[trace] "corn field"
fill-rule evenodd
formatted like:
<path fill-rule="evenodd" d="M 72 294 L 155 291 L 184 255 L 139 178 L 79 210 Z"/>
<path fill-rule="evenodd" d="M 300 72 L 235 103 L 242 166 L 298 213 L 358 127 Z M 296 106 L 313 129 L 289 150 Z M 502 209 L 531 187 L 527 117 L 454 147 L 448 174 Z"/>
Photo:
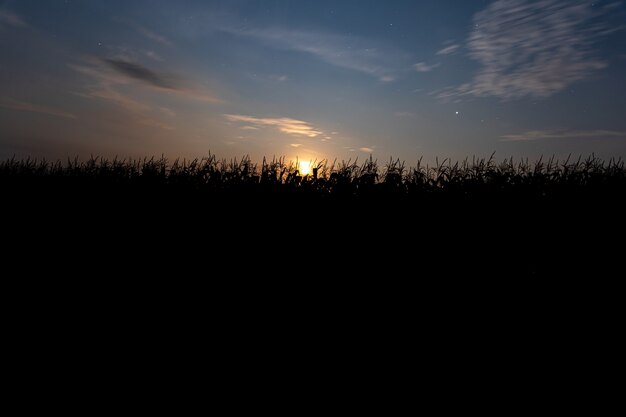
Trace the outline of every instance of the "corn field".
<path fill-rule="evenodd" d="M 331 265 L 343 265 L 349 277 L 391 276 L 407 270 L 413 279 L 444 275 L 462 277 L 470 270 L 482 277 L 570 277 L 583 272 L 589 277 L 608 276 L 622 259 L 625 232 L 626 170 L 622 159 L 606 161 L 593 157 L 559 160 L 555 158 L 534 161 L 507 159 L 497 162 L 494 157 L 468 159 L 458 162 L 436 160 L 434 166 L 419 161 L 412 167 L 395 158 L 382 163 L 370 157 L 364 161 L 311 161 L 309 175 L 301 175 L 299 163 L 280 158 L 265 159 L 255 164 L 249 157 L 227 160 L 212 155 L 194 160 L 155 158 L 132 160 L 96 158 L 52 162 L 30 159 L 0 162 L 0 212 L 4 220 L 3 237 L 16 250 L 51 247 L 50 241 L 68 242 L 75 253 L 120 254 L 152 253 L 142 265 L 160 264 L 178 252 L 181 258 L 224 266 L 234 253 L 241 262 L 231 265 L 233 277 L 242 272 L 237 268 L 272 269 L 291 262 L 295 271 L 309 265 L 332 270 Z M 67 249 L 58 259 L 74 256 Z M 391 271 L 381 275 L 372 274 L 375 269 Z M 347 272 L 356 266 L 360 273 Z"/>
<path fill-rule="evenodd" d="M 298 163 L 281 158 L 265 159 L 259 164 L 246 157 L 228 160 L 210 154 L 204 158 L 188 160 L 160 158 L 130 159 L 109 159 L 94 157 L 84 161 L 77 159 L 53 162 L 33 159 L 18 160 L 14 158 L 0 163 L 0 187 L 84 187 L 113 189 L 120 187 L 183 190 L 193 190 L 201 192 L 263 191 L 295 192 L 316 195 L 367 195 L 381 193 L 412 196 L 437 195 L 474 195 L 518 193 L 543 196 L 567 192 L 590 191 L 606 191 L 622 193 L 626 190 L 626 170 L 622 159 L 601 160 L 593 156 L 562 160 L 551 158 L 537 161 L 506 159 L 497 163 L 493 155 L 489 158 L 474 158 L 452 163 L 451 159 L 437 160 L 434 165 L 423 164 L 421 159 L 412 167 L 397 159 L 392 159 L 382 164 L 371 157 L 362 162 L 354 161 L 314 161 L 310 162 L 311 174 L 301 175 Z"/>

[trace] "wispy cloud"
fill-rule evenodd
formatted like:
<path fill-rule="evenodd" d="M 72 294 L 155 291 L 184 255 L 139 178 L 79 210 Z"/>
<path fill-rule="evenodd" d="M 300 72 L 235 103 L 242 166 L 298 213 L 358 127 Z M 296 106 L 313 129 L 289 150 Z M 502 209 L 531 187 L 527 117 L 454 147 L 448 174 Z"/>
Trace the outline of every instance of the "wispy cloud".
<path fill-rule="evenodd" d="M 171 46 L 173 43 L 169 39 L 164 36 L 157 33 L 142 26 L 136 25 L 135 27 L 138 32 L 146 38 L 153 41 L 157 42 L 165 46 Z"/>
<path fill-rule="evenodd" d="M 168 117 L 174 117 L 174 113 L 170 110 L 165 108 L 156 108 L 149 104 L 135 99 L 128 95 L 115 90 L 114 86 L 103 83 L 86 87 L 84 92 L 78 93 L 76 95 L 89 99 L 98 99 L 105 100 L 116 105 L 125 110 L 131 115 L 133 121 L 139 124 L 169 131 L 174 130 L 174 127 L 161 121 L 164 114 Z"/>
<path fill-rule="evenodd" d="M 415 64 L 414 67 L 416 71 L 422 73 L 429 72 L 436 68 L 440 66 L 440 64 L 439 63 L 433 64 L 429 64 L 422 62 Z"/>
<path fill-rule="evenodd" d="M 290 50 L 309 54 L 331 65 L 356 71 L 370 75 L 384 82 L 390 82 L 396 79 L 397 69 L 407 57 L 405 53 L 388 44 L 382 44 L 378 41 L 326 32 L 311 32 L 299 30 L 291 30 L 275 28 L 265 29 L 242 29 L 236 25 L 222 25 L 218 26 L 221 31 L 248 38 L 253 39 L 271 48 Z"/>
<path fill-rule="evenodd" d="M 144 54 L 148 57 L 156 61 L 160 62 L 164 61 L 162 57 L 158 54 L 153 51 L 145 51 Z"/>
<path fill-rule="evenodd" d="M 106 45 L 106 49 L 110 51 L 108 58 L 118 60 L 130 62 L 142 61 L 147 57 L 154 61 L 160 62 L 164 61 L 163 57 L 152 50 L 146 50 L 134 48 L 126 46 Z"/>
<path fill-rule="evenodd" d="M 84 60 L 81 64 L 67 64 L 68 68 L 69 68 L 77 73 L 87 76 L 98 82 L 98 84 L 115 85 L 122 85 L 132 83 L 127 77 L 123 76 L 118 73 L 113 71 L 100 60 L 89 58 Z"/>
<path fill-rule="evenodd" d="M 165 36 L 150 29 L 149 29 L 135 21 L 126 17 L 119 16 L 112 19 L 116 22 L 120 23 L 129 27 L 134 30 L 145 38 L 149 40 L 153 41 L 165 46 L 172 46 L 173 42 Z"/>
<path fill-rule="evenodd" d="M 553 139 L 602 139 L 611 138 L 626 139 L 626 131 L 600 130 L 534 130 L 516 134 L 503 135 L 500 140 L 503 142 L 531 141 Z"/>
<path fill-rule="evenodd" d="M 28 26 L 23 19 L 14 13 L 7 10 L 0 9 L 0 28 L 2 25 L 6 25 L 18 28 L 20 27 L 24 27 Z"/>
<path fill-rule="evenodd" d="M 158 110 L 160 110 L 165 116 L 170 117 L 176 117 L 176 112 L 169 108 L 165 107 L 159 107 Z"/>
<path fill-rule="evenodd" d="M 100 98 L 114 99 L 118 104 L 129 100 L 118 101 L 118 97 L 122 95 L 116 87 L 135 84 L 185 99 L 215 103 L 220 101 L 217 97 L 200 87 L 191 86 L 179 76 L 166 75 L 160 71 L 151 69 L 136 62 L 124 59 L 114 58 L 101 59 L 97 58 L 86 58 L 81 65 L 69 64 L 68 67 L 79 73 L 89 76 L 95 81 L 95 85 L 90 85 L 88 89 L 91 95 L 96 92 Z"/>
<path fill-rule="evenodd" d="M 134 99 L 128 95 L 115 90 L 112 86 L 105 84 L 100 84 L 86 87 L 86 91 L 76 95 L 90 99 L 101 99 L 109 101 L 133 113 L 144 113 L 151 112 L 153 109 L 151 105 Z"/>
<path fill-rule="evenodd" d="M 436 55 L 449 55 L 455 53 L 460 47 L 461 46 L 457 44 L 453 44 L 442 49 L 437 52 Z"/>
<path fill-rule="evenodd" d="M 412 112 L 406 111 L 400 111 L 398 112 L 393 112 L 394 116 L 401 118 L 415 118 L 416 116 L 416 114 Z"/>
<path fill-rule="evenodd" d="M 309 122 L 288 118 L 257 118 L 243 115 L 225 114 L 224 117 L 231 122 L 241 123 L 245 123 L 253 127 L 273 127 L 284 133 L 295 136 L 304 136 L 314 138 L 324 134 L 323 132 L 314 128 Z"/>
<path fill-rule="evenodd" d="M 154 119 L 144 119 L 137 121 L 141 124 L 148 126 L 155 127 L 159 129 L 168 130 L 175 130 L 175 127 Z"/>
<path fill-rule="evenodd" d="M 150 69 L 138 63 L 122 59 L 86 57 L 80 64 L 68 64 L 69 68 L 81 75 L 87 80 L 80 90 L 74 94 L 92 100 L 102 100 L 115 105 L 124 110 L 129 114 L 133 121 L 139 124 L 165 130 L 172 130 L 176 127 L 163 121 L 164 117 L 172 120 L 176 117 L 176 113 L 167 107 L 157 106 L 143 97 L 146 90 L 157 92 L 171 98 L 207 102 L 219 102 L 217 98 L 199 88 L 190 88 L 178 77 L 163 76 L 160 71 Z"/>
<path fill-rule="evenodd" d="M 303 144 L 297 143 L 291 143 L 290 146 L 295 148 L 299 148 L 299 147 L 303 146 Z"/>
<path fill-rule="evenodd" d="M 67 112 L 50 107 L 45 106 L 32 103 L 19 101 L 8 97 L 0 97 L 0 107 L 8 108 L 14 110 L 38 113 L 59 117 L 72 119 L 76 119 L 75 115 Z"/>
<path fill-rule="evenodd" d="M 507 100 L 528 97 L 548 97 L 563 90 L 573 83 L 607 66 L 607 62 L 594 56 L 593 47 L 603 36 L 613 30 L 608 23 L 600 21 L 598 17 L 607 13 L 610 7 L 579 0 L 495 0 L 486 9 L 474 15 L 474 29 L 466 42 L 470 57 L 480 63 L 482 67 L 471 82 L 444 91 L 438 96 L 443 99 L 467 95 L 480 97 L 493 96 Z"/>
<path fill-rule="evenodd" d="M 116 71 L 131 78 L 141 81 L 155 87 L 167 89 L 178 89 L 171 77 L 165 76 L 139 64 L 123 60 L 115 59 L 103 59 L 104 62 Z"/>
<path fill-rule="evenodd" d="M 373 153 L 374 151 L 375 150 L 369 147 L 362 147 L 358 149 L 361 151 L 367 153 Z"/>

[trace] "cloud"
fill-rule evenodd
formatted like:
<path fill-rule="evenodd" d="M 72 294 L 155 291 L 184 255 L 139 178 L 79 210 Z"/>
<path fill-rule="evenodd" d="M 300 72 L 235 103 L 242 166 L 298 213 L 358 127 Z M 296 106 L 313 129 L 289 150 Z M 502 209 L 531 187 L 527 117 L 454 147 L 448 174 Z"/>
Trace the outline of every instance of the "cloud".
<path fill-rule="evenodd" d="M 84 93 L 78 93 L 79 96 L 91 99 L 96 98 L 103 99 L 112 102 L 125 109 L 131 112 L 140 113 L 149 112 L 154 109 L 150 105 L 136 100 L 127 95 L 115 90 L 112 86 L 106 85 L 89 86 Z"/>
<path fill-rule="evenodd" d="M 367 147 L 362 147 L 358 149 L 361 151 L 367 153 L 373 153 L 374 151 L 374 149 Z"/>
<path fill-rule="evenodd" d="M 414 67 L 417 72 L 423 73 L 431 71 L 436 68 L 440 66 L 439 62 L 438 64 L 429 65 L 423 62 L 421 62 L 416 64 L 415 63 Z"/>
<path fill-rule="evenodd" d="M 165 46 L 172 46 L 173 42 L 168 38 L 141 25 L 135 21 L 126 17 L 117 16 L 113 20 L 131 28 L 140 34 L 145 38 L 152 41 L 159 43 Z"/>
<path fill-rule="evenodd" d="M 298 148 L 302 146 L 302 144 L 298 143 L 293 143 L 289 145 L 292 147 L 297 148 Z"/>
<path fill-rule="evenodd" d="M 175 127 L 169 125 L 160 121 L 159 121 L 152 119 L 145 119 L 137 121 L 141 124 L 148 126 L 155 127 L 159 129 L 167 130 L 172 131 L 170 130 L 175 130 Z"/>
<path fill-rule="evenodd" d="M 87 87 L 85 92 L 76 94 L 82 97 L 89 99 L 102 99 L 115 104 L 124 109 L 132 116 L 133 121 L 139 124 L 169 131 L 176 129 L 172 126 L 162 122 L 163 116 L 174 117 L 175 113 L 167 108 L 159 107 L 154 107 L 149 104 L 139 101 L 127 95 L 115 90 L 114 87 L 105 84 Z"/>
<path fill-rule="evenodd" d="M 152 50 L 148 50 L 138 49 L 126 46 L 106 45 L 106 49 L 110 51 L 108 58 L 122 61 L 133 62 L 140 61 L 147 57 L 155 61 L 160 62 L 164 61 L 163 57 Z"/>
<path fill-rule="evenodd" d="M 173 44 L 169 39 L 146 28 L 138 25 L 134 25 L 136 30 L 147 39 L 157 42 L 165 46 L 170 46 Z"/>
<path fill-rule="evenodd" d="M 269 126 L 277 128 L 280 131 L 287 134 L 295 136 L 304 136 L 314 138 L 323 134 L 324 133 L 316 129 L 309 123 L 304 121 L 287 118 L 257 118 L 249 116 L 241 115 L 225 114 L 224 117 L 231 122 L 246 123 L 255 127 L 262 127 Z"/>
<path fill-rule="evenodd" d="M 86 59 L 85 62 L 79 65 L 75 64 L 67 64 L 68 68 L 80 74 L 85 75 L 96 80 L 100 84 L 113 85 L 117 84 L 121 85 L 128 84 L 132 81 L 116 72 L 113 72 L 108 66 L 104 66 L 100 60 Z"/>
<path fill-rule="evenodd" d="M 9 97 L 0 97 L 0 107 L 8 108 L 14 110 L 32 112 L 44 114 L 59 117 L 73 119 L 77 118 L 74 114 L 53 108 L 36 104 L 25 102 L 15 100 Z"/>
<path fill-rule="evenodd" d="M 165 107 L 159 107 L 159 110 L 168 117 L 176 117 L 176 112 L 169 108 Z"/>
<path fill-rule="evenodd" d="M 267 77 L 270 80 L 279 83 L 284 83 L 285 81 L 289 81 L 289 76 L 285 75 L 271 75 Z M 256 73 L 252 76 L 256 77 Z"/>
<path fill-rule="evenodd" d="M 167 89 L 177 89 L 177 86 L 172 81 L 170 77 L 163 76 L 139 64 L 117 59 L 103 59 L 103 61 L 116 71 L 129 77 L 146 83 L 155 87 Z"/>
<path fill-rule="evenodd" d="M 460 47 L 461 46 L 457 44 L 453 44 L 442 49 L 437 52 L 436 55 L 448 55 L 452 54 L 457 51 Z"/>
<path fill-rule="evenodd" d="M 331 65 L 356 71 L 375 77 L 384 82 L 390 82 L 396 79 L 394 66 L 407 58 L 405 53 L 389 45 L 367 39 L 326 32 L 314 32 L 274 28 L 266 29 L 243 29 L 237 25 L 231 25 L 217 24 L 220 31 L 253 39 L 269 47 L 277 49 L 290 50 L 309 54 Z"/>
<path fill-rule="evenodd" d="M 156 53 L 152 51 L 145 51 L 144 54 L 148 57 L 156 61 L 160 62 L 164 61 L 162 57 Z"/>
<path fill-rule="evenodd" d="M 24 22 L 24 20 L 17 15 L 7 10 L 0 10 L 0 28 L 2 25 L 6 25 L 18 28 L 21 27 L 25 27 L 29 26 Z"/>
<path fill-rule="evenodd" d="M 598 130 L 534 130 L 516 134 L 503 135 L 501 138 L 501 142 L 531 141 L 551 139 L 600 139 L 613 138 L 626 139 L 626 131 Z"/>
<path fill-rule="evenodd" d="M 102 100 L 115 105 L 126 111 L 131 117 L 133 121 L 139 124 L 170 131 L 175 127 L 163 122 L 167 118 L 172 119 L 176 118 L 176 113 L 167 107 L 157 106 L 152 102 L 142 98 L 146 89 L 178 99 L 195 100 L 206 102 L 219 102 L 216 98 L 200 89 L 189 88 L 178 83 L 174 84 L 169 77 L 165 77 L 139 64 L 120 59 L 103 59 L 92 57 L 87 57 L 79 64 L 68 64 L 67 66 L 78 74 L 85 76 L 87 80 L 80 90 L 74 93 L 79 96 L 91 100 Z"/>
<path fill-rule="evenodd" d="M 185 99 L 215 103 L 221 101 L 203 88 L 184 85 L 179 77 L 163 75 L 144 66 L 129 60 L 114 58 L 101 59 L 87 57 L 81 65 L 68 64 L 68 67 L 79 73 L 92 77 L 96 84 L 88 86 L 86 95 L 94 96 L 95 91 L 100 97 L 110 99 L 119 103 L 125 103 L 133 99 L 121 100 L 117 99 L 122 95 L 118 90 L 118 86 L 122 86 L 136 84 Z"/>
<path fill-rule="evenodd" d="M 529 97 L 549 97 L 565 89 L 574 82 L 584 79 L 593 73 L 607 66 L 606 62 L 594 56 L 593 47 L 605 35 L 615 29 L 597 18 L 608 13 L 609 6 L 592 6 L 591 2 L 579 0 L 496 0 L 485 9 L 474 16 L 474 29 L 469 36 L 467 43 L 470 57 L 482 66 L 471 82 L 444 91 L 438 96 L 445 99 L 457 96 L 496 97 L 507 100 Z"/>

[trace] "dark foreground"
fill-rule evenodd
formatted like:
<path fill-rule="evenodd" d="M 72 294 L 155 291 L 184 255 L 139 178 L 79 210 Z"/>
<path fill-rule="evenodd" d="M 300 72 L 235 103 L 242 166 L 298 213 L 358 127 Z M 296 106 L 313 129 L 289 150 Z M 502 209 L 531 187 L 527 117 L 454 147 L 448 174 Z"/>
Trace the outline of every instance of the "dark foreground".
<path fill-rule="evenodd" d="M 251 277 L 268 270 L 277 277 L 328 279 L 336 277 L 355 279 L 409 279 L 507 277 L 557 277 L 622 275 L 621 258 L 624 248 L 624 220 L 626 193 L 626 172 L 622 161 L 603 162 L 592 158 L 575 162 L 517 163 L 480 160 L 471 163 L 409 168 L 392 161 L 381 169 L 371 159 L 363 164 L 316 165 L 315 173 L 305 176 L 279 159 L 256 167 L 248 160 L 225 162 L 211 157 L 200 161 L 168 164 L 165 160 L 129 162 L 95 160 L 55 165 L 13 160 L 0 165 L 0 178 L 6 237 L 15 252 L 36 254 L 43 261 L 33 266 L 65 267 L 75 259 L 90 259 L 94 268 L 114 275 L 126 261 L 147 275 L 198 270 L 224 278 L 231 276 Z"/>
<path fill-rule="evenodd" d="M 329 377 L 346 373 L 364 380 L 397 380 L 395 372 L 414 372 L 441 397 L 450 393 L 440 385 L 452 375 L 466 387 L 483 386 L 477 378 L 492 378 L 504 402 L 514 389 L 505 381 L 513 379 L 553 397 L 557 375 L 568 386 L 586 387 L 582 382 L 604 380 L 593 375 L 596 369 L 613 369 L 623 295 L 626 176 L 623 165 L 590 165 L 585 169 L 556 168 L 521 171 L 485 164 L 474 169 L 429 171 L 388 170 L 369 177 L 367 171 L 336 170 L 314 178 L 278 171 L 192 169 L 178 172 L 153 164 L 142 168 L 80 165 L 53 170 L 15 163 L 0 166 L 3 254 L 3 290 L 9 358 L 26 357 L 19 363 L 19 378 L 33 379 L 26 366 L 48 376 L 51 387 L 72 365 L 90 377 L 109 374 L 135 396 L 138 378 L 161 384 L 169 376 L 188 393 L 197 390 L 196 379 L 176 376 L 181 369 L 216 380 L 233 405 L 242 400 L 236 387 L 244 374 L 255 387 L 269 386 L 265 375 L 291 376 L 316 375 L 344 396 L 346 380 Z M 401 384 L 395 394 L 407 389 L 403 378 Z M 83 383 L 89 399 L 92 385 Z"/>

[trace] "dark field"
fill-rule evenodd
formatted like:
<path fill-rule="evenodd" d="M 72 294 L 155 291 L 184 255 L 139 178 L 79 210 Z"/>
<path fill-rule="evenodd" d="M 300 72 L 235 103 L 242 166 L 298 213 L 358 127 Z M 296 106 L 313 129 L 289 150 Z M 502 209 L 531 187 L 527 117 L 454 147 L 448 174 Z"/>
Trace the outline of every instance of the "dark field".
<path fill-rule="evenodd" d="M 188 197 L 199 197 L 209 201 L 219 196 L 263 197 L 300 196 L 316 198 L 337 197 L 396 197 L 425 202 L 449 198 L 477 198 L 508 197 L 537 199 L 565 197 L 609 197 L 623 194 L 626 181 L 626 171 L 623 160 L 602 161 L 593 157 L 562 161 L 553 159 L 535 161 L 506 159 L 499 163 L 493 159 L 472 159 L 454 163 L 446 159 L 433 166 L 423 165 L 420 160 L 416 166 L 407 166 L 398 159 L 382 164 L 370 158 L 361 163 L 357 161 L 311 162 L 308 174 L 301 173 L 297 162 L 286 163 L 283 157 L 256 164 L 246 156 L 240 160 L 222 160 L 212 156 L 189 161 L 160 159 L 126 160 L 94 158 L 86 161 L 69 160 L 65 163 L 33 160 L 10 160 L 0 163 L 0 180 L 5 192 L 32 190 L 51 194 L 67 192 L 93 193 L 118 193 L 183 192 Z M 219 199 L 211 202 L 219 204 Z"/>
<path fill-rule="evenodd" d="M 0 185 L 7 222 L 4 235 L 25 246 L 69 242 L 69 253 L 96 246 L 107 248 L 109 261 L 145 253 L 160 254 L 146 261 L 147 267 L 185 255 L 180 268 L 201 263 L 216 266 L 225 255 L 243 260 L 232 268 L 268 269 L 292 275 L 290 264 L 306 273 L 328 275 L 330 271 L 360 271 L 371 276 L 411 277 L 431 274 L 457 277 L 470 271 L 478 276 L 519 276 L 623 273 L 619 259 L 624 248 L 624 220 L 626 192 L 626 171 L 623 160 L 602 161 L 592 157 L 559 162 L 553 158 L 536 162 L 487 159 L 475 159 L 454 163 L 444 159 L 434 166 L 407 166 L 397 159 L 381 164 L 371 158 L 363 162 L 313 163 L 309 175 L 301 175 L 296 164 L 277 159 L 256 164 L 248 158 L 228 161 L 211 156 L 191 161 L 156 159 L 132 160 L 109 160 L 98 158 L 53 163 L 31 160 L 11 160 L 0 163 Z M 101 259 L 103 252 L 94 250 L 92 255 Z"/>

